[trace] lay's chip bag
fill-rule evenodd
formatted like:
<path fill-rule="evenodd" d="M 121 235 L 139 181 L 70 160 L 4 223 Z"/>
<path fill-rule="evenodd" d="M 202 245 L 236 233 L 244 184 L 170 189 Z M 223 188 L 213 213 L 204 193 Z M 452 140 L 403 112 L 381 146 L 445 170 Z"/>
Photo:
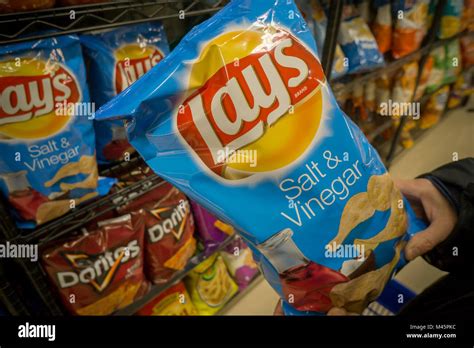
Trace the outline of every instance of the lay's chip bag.
<path fill-rule="evenodd" d="M 33 42 L 5 45 L 0 48 L 0 154 L 0 189 L 15 211 L 15 215 L 21 226 L 27 228 L 46 222 L 66 213 L 71 207 L 97 195 L 98 172 L 95 154 L 95 139 L 92 120 L 94 110 L 89 101 L 84 65 L 78 38 L 74 36 L 62 36 L 55 38 L 44 39 Z"/>
<path fill-rule="evenodd" d="M 91 99 L 99 106 L 103 105 L 132 84 L 159 62 L 169 51 L 168 43 L 163 26 L 160 22 L 149 22 L 140 24 L 125 26 L 105 31 L 94 32 L 80 37 L 88 63 L 88 75 L 91 92 Z M 97 136 L 97 157 L 99 162 L 104 164 L 120 160 L 134 151 L 133 147 L 128 143 L 123 121 L 119 120 L 95 122 L 95 128 Z"/>
<path fill-rule="evenodd" d="M 333 306 L 361 312 L 369 302 L 378 296 L 396 268 L 403 264 L 402 250 L 410 235 L 423 227 L 393 183 L 376 152 L 359 130 L 340 110 L 323 73 L 314 38 L 294 3 L 287 0 L 234 0 L 209 20 L 194 28 L 168 56 L 126 91 L 104 106 L 95 116 L 101 119 L 122 115 L 130 120 L 127 124 L 128 139 L 154 171 L 225 222 L 235 227 L 252 250 L 263 275 L 282 297 L 286 314 L 325 313 Z"/>

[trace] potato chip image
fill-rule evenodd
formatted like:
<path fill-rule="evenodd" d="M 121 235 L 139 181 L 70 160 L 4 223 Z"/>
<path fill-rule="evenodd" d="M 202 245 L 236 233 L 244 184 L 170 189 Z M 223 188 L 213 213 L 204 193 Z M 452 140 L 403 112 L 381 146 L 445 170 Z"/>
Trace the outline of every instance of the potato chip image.
<path fill-rule="evenodd" d="M 389 174 L 387 173 L 382 175 L 373 175 L 369 180 L 367 188 L 367 192 L 370 201 L 375 210 L 384 211 L 390 208 L 390 203 L 391 193 L 393 189 L 393 182 Z"/>
<path fill-rule="evenodd" d="M 355 195 L 349 199 L 344 208 L 341 218 L 338 233 L 335 238 L 328 243 L 329 247 L 331 247 L 335 244 L 338 245 L 342 244 L 349 234 L 356 226 L 370 218 L 374 214 L 375 210 L 369 200 L 369 196 L 366 192 L 362 192 Z"/>

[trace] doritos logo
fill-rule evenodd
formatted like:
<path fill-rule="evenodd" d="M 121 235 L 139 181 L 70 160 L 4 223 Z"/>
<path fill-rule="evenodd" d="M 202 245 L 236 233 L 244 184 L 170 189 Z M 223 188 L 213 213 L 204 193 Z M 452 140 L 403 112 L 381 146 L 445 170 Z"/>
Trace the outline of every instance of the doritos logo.
<path fill-rule="evenodd" d="M 58 272 L 56 275 L 59 284 L 62 289 L 71 287 L 80 284 L 89 284 L 99 293 L 105 290 L 111 283 L 116 273 L 121 265 L 137 257 L 140 253 L 140 248 L 138 240 L 132 240 L 126 245 L 107 252 L 96 255 L 89 255 L 85 253 L 63 253 L 63 257 L 69 262 L 73 269 L 69 271 Z"/>
<path fill-rule="evenodd" d="M 185 230 L 186 224 L 189 218 L 190 211 L 189 206 L 189 202 L 186 200 L 182 200 L 177 206 L 161 207 L 148 211 L 160 222 L 148 229 L 148 236 L 151 243 L 159 242 L 165 235 L 172 234 L 177 241 L 180 240 Z"/>

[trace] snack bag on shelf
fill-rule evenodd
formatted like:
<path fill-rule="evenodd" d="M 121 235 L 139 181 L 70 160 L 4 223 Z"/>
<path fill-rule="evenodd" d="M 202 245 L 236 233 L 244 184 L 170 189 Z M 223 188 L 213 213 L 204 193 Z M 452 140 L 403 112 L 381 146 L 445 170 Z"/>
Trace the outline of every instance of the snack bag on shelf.
<path fill-rule="evenodd" d="M 461 52 L 463 67 L 466 68 L 470 67 L 470 66 L 474 65 L 474 35 L 469 35 L 471 36 L 466 36 L 461 38 L 460 40 L 461 46 Z"/>
<path fill-rule="evenodd" d="M 94 32 L 80 36 L 81 41 L 88 64 L 88 80 L 90 88 L 92 101 L 99 107 L 127 88 L 159 62 L 169 51 L 166 35 L 162 24 L 156 21 L 139 24 L 129 25 L 103 31 Z M 109 163 L 129 157 L 135 150 L 127 140 L 124 120 L 110 120 L 108 121 L 96 121 L 94 125 L 97 136 L 97 156 L 99 163 Z"/>
<path fill-rule="evenodd" d="M 185 279 L 186 286 L 191 296 L 192 301 L 200 315 L 212 315 L 218 312 L 238 291 L 238 287 L 230 275 L 222 258 L 219 253 L 215 253 L 192 270 Z"/>
<path fill-rule="evenodd" d="M 240 291 L 244 290 L 247 287 L 258 272 L 257 266 L 253 259 L 251 251 L 241 237 L 235 237 L 235 239 L 228 245 L 220 253 L 231 275 L 238 285 Z"/>
<path fill-rule="evenodd" d="M 352 93 L 352 110 L 350 114 L 350 116 L 357 118 L 360 121 L 365 121 L 368 119 L 368 115 L 367 110 L 364 104 L 364 85 L 360 84 L 359 84 L 355 86 L 354 87 Z"/>
<path fill-rule="evenodd" d="M 166 182 L 155 188 L 118 209 L 119 213 L 129 213 L 135 211 L 143 210 L 145 225 L 145 270 L 148 278 L 155 284 L 163 283 L 169 280 L 175 272 L 183 269 L 194 254 L 196 249 L 196 241 L 194 237 L 194 222 L 189 201 L 184 194 L 170 184 Z"/>
<path fill-rule="evenodd" d="M 374 79 L 367 81 L 364 87 L 364 105 L 366 109 L 370 112 L 376 112 L 377 108 L 376 97 L 376 91 L 377 87 L 375 79 Z"/>
<path fill-rule="evenodd" d="M 451 91 L 448 101 L 448 108 L 451 109 L 460 106 L 464 98 L 474 93 L 474 87 L 472 86 L 473 76 L 472 77 L 473 72 L 472 69 L 468 71 L 463 71 L 457 78 L 455 83 Z"/>
<path fill-rule="evenodd" d="M 397 59 L 407 55 L 417 50 L 420 46 L 428 30 L 428 12 L 430 0 L 419 0 L 415 1 L 411 0 L 397 0 L 393 2 L 393 11 L 395 20 L 392 45 L 392 56 Z"/>
<path fill-rule="evenodd" d="M 461 31 L 463 30 L 474 31 L 474 0 L 464 0 L 464 8 L 463 13 L 461 19 Z"/>
<path fill-rule="evenodd" d="M 392 101 L 394 106 L 392 109 L 392 116 L 420 116 L 418 115 L 409 114 L 409 113 L 415 111 L 408 108 L 404 111 L 402 106 L 406 105 L 411 104 L 414 94 L 416 86 L 416 81 L 418 74 L 418 62 L 414 61 L 401 66 L 402 67 L 394 77 L 394 84 L 392 94 Z M 408 113 L 403 112 L 408 110 Z"/>
<path fill-rule="evenodd" d="M 281 296 L 287 314 L 324 313 L 334 306 L 360 312 L 380 293 L 396 268 L 404 263 L 403 248 L 410 236 L 425 225 L 414 216 L 408 203 L 394 185 L 379 156 L 358 128 L 340 109 L 324 76 L 313 37 L 294 3 L 287 0 L 233 0 L 218 13 L 192 30 L 164 60 L 128 89 L 96 113 L 97 117 L 104 119 L 118 115 L 131 119 L 133 126 L 127 128 L 129 139 L 153 170 L 239 232 L 254 253 L 254 258 L 268 281 Z M 212 291 L 215 298 L 224 298 L 227 291 Z M 198 294 L 193 290 L 193 301 Z"/>
<path fill-rule="evenodd" d="M 323 7 L 318 0 L 310 0 L 309 2 L 310 12 L 312 16 L 314 24 L 315 39 L 317 44 L 319 54 L 322 54 L 326 33 L 327 25 L 327 18 Z M 347 73 L 347 67 L 345 64 L 345 57 L 343 52 L 339 44 L 337 44 L 335 49 L 334 56 L 334 60 L 332 70 L 332 78 L 337 78 L 342 76 Z"/>
<path fill-rule="evenodd" d="M 424 94 L 433 68 L 434 62 L 434 58 L 432 55 L 428 55 L 423 65 L 421 74 L 416 91 L 414 99 L 416 101 L 420 100 L 421 98 Z"/>
<path fill-rule="evenodd" d="M 344 5 L 343 18 L 340 27 L 338 40 L 347 59 L 349 64 L 348 73 L 354 73 L 373 69 L 384 64 L 384 58 L 378 47 L 377 43 L 367 24 L 359 14 L 355 6 L 351 5 Z"/>
<path fill-rule="evenodd" d="M 60 37 L 0 46 L 0 154 L 0 190 L 14 209 L 15 216 L 22 228 L 31 228 L 65 214 L 73 207 L 98 195 L 98 172 L 95 154 L 95 139 L 93 127 L 92 114 L 88 112 L 90 105 L 83 60 L 78 38 L 74 36 L 58 36 Z"/>
<path fill-rule="evenodd" d="M 71 237 L 66 240 L 48 247 L 42 254 L 42 262 L 51 281 L 55 286 L 65 307 L 72 313 L 78 315 L 107 315 L 127 306 L 146 292 L 149 285 L 145 278 L 143 270 L 143 247 L 144 225 L 142 214 L 138 213 L 125 215 L 115 218 L 98 222 L 95 230 L 83 231 L 83 234 Z"/>
<path fill-rule="evenodd" d="M 430 52 L 430 56 L 433 60 L 433 65 L 428 80 L 426 87 L 426 92 L 429 93 L 433 92 L 441 86 L 443 82 L 445 73 L 446 51 L 444 46 L 439 46 L 434 49 Z"/>
<path fill-rule="evenodd" d="M 462 69 L 462 63 L 461 59 L 460 45 L 459 40 L 452 40 L 445 45 L 446 54 L 445 65 L 445 71 L 443 80 L 443 84 L 449 84 L 455 82 L 457 77 L 460 73 Z"/>
<path fill-rule="evenodd" d="M 203 207 L 192 200 L 191 205 L 196 227 L 196 235 L 203 244 L 204 246 L 204 252 L 209 255 L 213 253 L 215 249 L 235 232 L 233 228 L 219 220 L 207 210 Z"/>
<path fill-rule="evenodd" d="M 377 42 L 377 44 L 381 53 L 386 53 L 391 49 L 392 33 L 392 18 L 391 5 L 390 0 L 378 0 L 374 2 L 375 4 L 377 13 L 374 21 L 372 25 L 372 31 Z"/>
<path fill-rule="evenodd" d="M 198 312 L 191 300 L 191 299 L 183 283 L 181 281 L 161 293 L 155 298 L 148 303 L 135 314 L 142 316 L 191 316 L 198 315 Z"/>
<path fill-rule="evenodd" d="M 447 0 L 445 6 L 443 7 L 443 11 L 441 19 L 440 30 L 438 34 L 439 38 L 442 39 L 451 37 L 455 35 L 461 31 L 461 17 L 463 12 L 464 4 L 464 0 Z"/>
<path fill-rule="evenodd" d="M 383 72 L 380 77 L 375 80 L 376 88 L 376 93 L 375 97 L 376 103 L 376 111 L 378 114 L 382 114 L 382 108 L 388 101 L 391 97 L 392 90 L 391 86 L 392 84 L 391 77 Z"/>
<path fill-rule="evenodd" d="M 437 91 L 432 95 L 430 97 L 423 109 L 421 114 L 420 125 L 419 124 L 420 129 L 427 129 L 433 126 L 438 123 L 445 109 L 449 95 L 449 86 L 444 86 Z"/>

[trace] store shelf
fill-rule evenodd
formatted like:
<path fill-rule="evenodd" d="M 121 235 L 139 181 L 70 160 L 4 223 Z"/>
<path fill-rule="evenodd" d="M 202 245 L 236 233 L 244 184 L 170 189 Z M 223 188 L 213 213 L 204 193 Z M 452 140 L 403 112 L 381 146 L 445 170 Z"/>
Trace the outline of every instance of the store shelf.
<path fill-rule="evenodd" d="M 67 34 L 110 28 L 129 24 L 145 22 L 155 20 L 162 20 L 171 18 L 188 17 L 211 14 L 219 10 L 226 1 L 218 1 L 213 5 L 197 0 L 149 0 L 133 1 L 119 0 L 111 2 L 64 7 L 0 15 L 0 44 L 14 43 Z"/>
<path fill-rule="evenodd" d="M 442 46 L 451 41 L 466 36 L 474 36 L 474 32 L 464 31 L 452 37 L 444 39 L 436 40 L 432 43 L 428 43 L 418 50 L 399 59 L 388 62 L 383 66 L 372 71 L 355 76 L 353 75 L 345 76 L 332 80 L 333 87 L 333 91 L 336 97 L 341 97 L 346 93 L 350 92 L 356 86 L 363 85 L 369 81 L 377 78 L 384 74 L 389 74 L 394 72 L 406 64 L 420 58 L 425 55 L 426 55 L 432 50 L 438 47 Z"/>
<path fill-rule="evenodd" d="M 127 315 L 132 315 L 136 313 L 144 306 L 153 299 L 161 293 L 169 288 L 177 282 L 184 278 L 188 273 L 205 260 L 211 255 L 203 252 L 196 255 L 190 259 L 188 263 L 184 269 L 180 271 L 175 273 L 172 278 L 165 283 L 157 285 L 153 285 L 148 293 L 130 305 L 114 313 L 114 315 L 122 316 Z M 234 235 L 230 236 L 216 248 L 213 252 L 214 253 L 222 250 L 228 245 L 236 238 L 236 234 L 232 234 Z"/>

